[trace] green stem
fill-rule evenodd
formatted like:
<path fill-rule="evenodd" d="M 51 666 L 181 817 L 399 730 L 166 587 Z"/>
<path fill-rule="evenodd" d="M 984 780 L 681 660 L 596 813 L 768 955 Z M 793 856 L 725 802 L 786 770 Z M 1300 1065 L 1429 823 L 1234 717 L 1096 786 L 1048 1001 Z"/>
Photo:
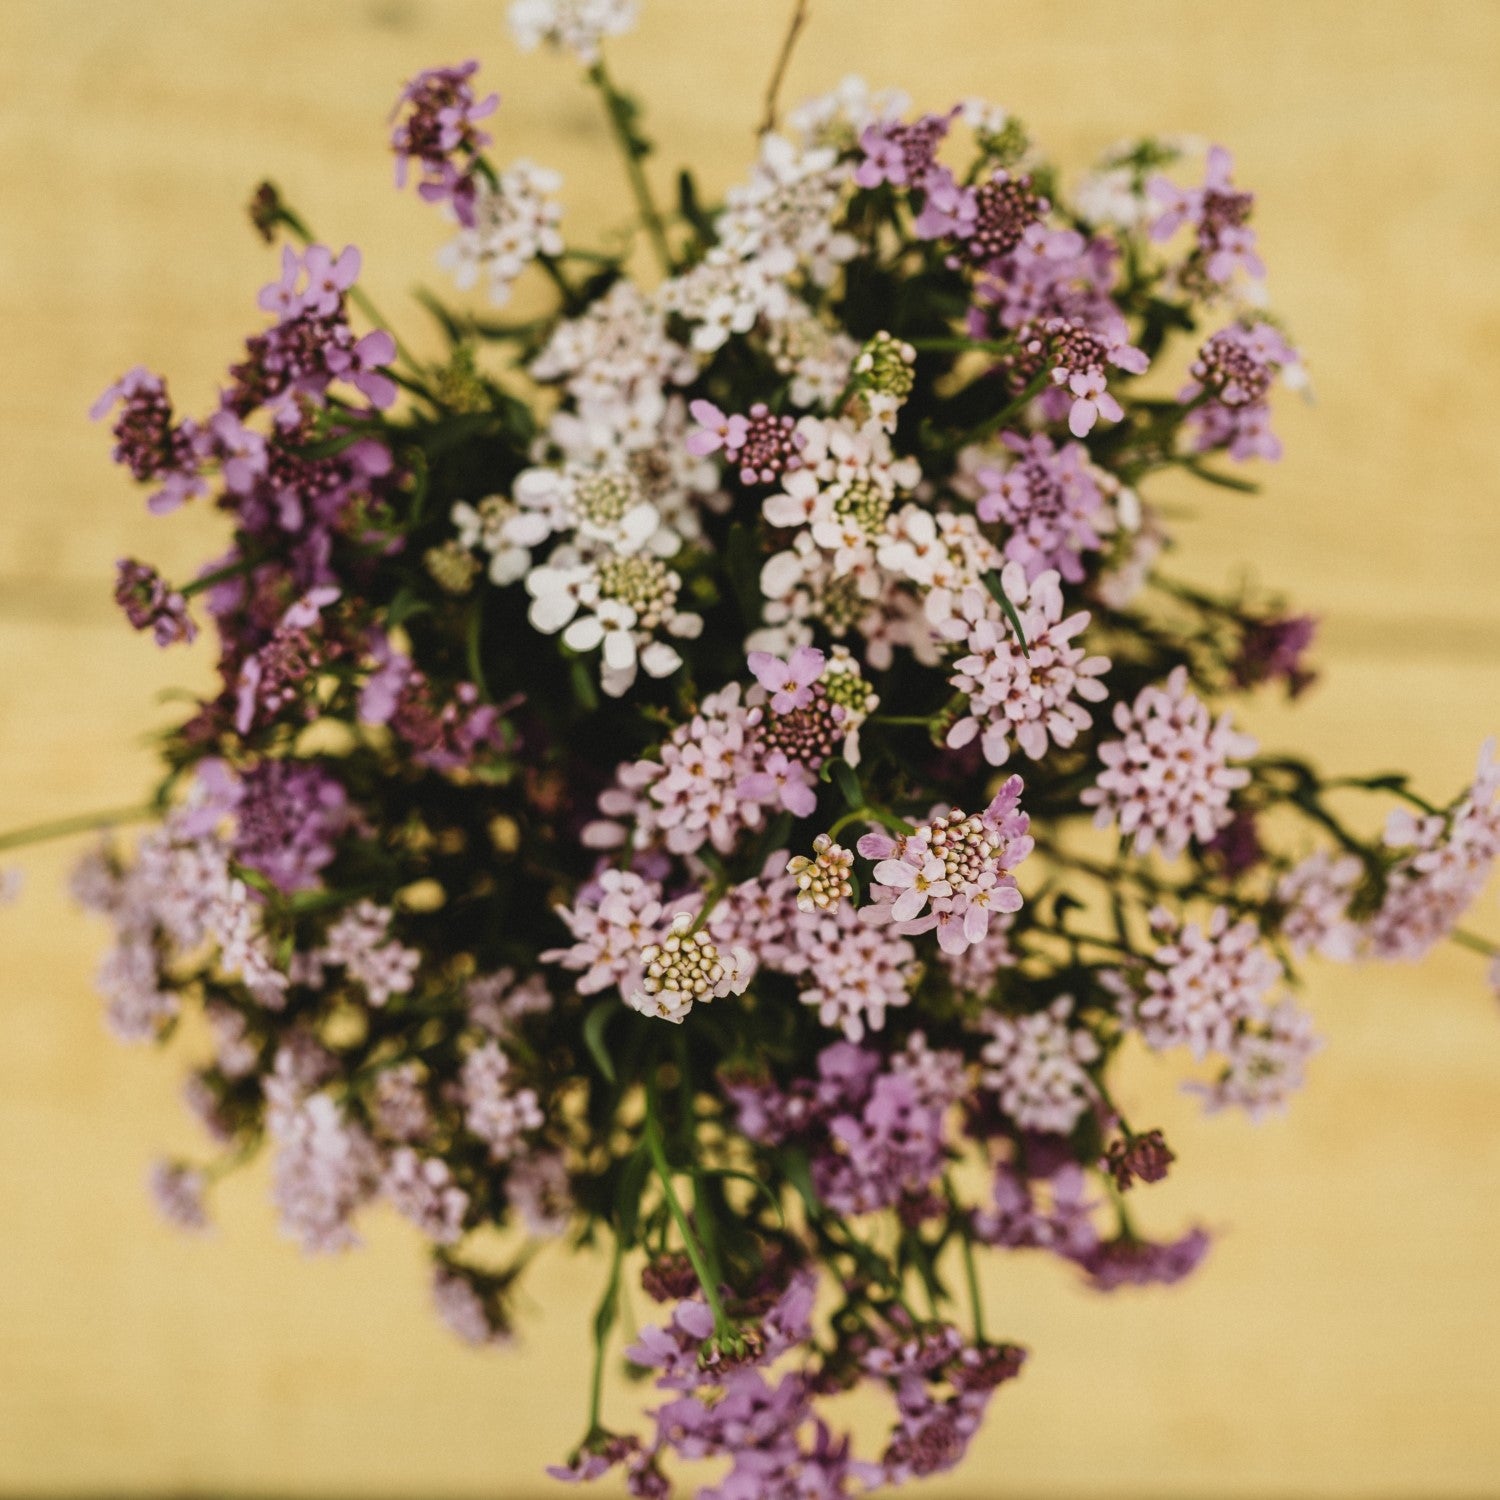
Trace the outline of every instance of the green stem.
<path fill-rule="evenodd" d="M 965 1232 L 959 1236 L 971 1306 L 973 1331 L 976 1344 L 983 1344 L 986 1338 L 982 1298 L 980 1290 L 972 1241 Z"/>
<path fill-rule="evenodd" d="M 615 89 L 602 59 L 589 68 L 588 78 L 600 92 L 613 133 L 624 157 L 631 188 L 663 272 L 670 276 L 675 267 L 661 216 L 656 206 L 642 164 L 642 143 L 633 131 L 630 103 Z"/>
<path fill-rule="evenodd" d="M 982 1344 L 986 1341 L 982 1297 L 979 1284 L 972 1241 L 967 1231 L 969 1226 L 965 1222 L 959 1234 L 959 1238 L 971 1308 L 973 1331 L 976 1344 Z M 956 1218 L 962 1216 L 962 1207 L 950 1177 L 944 1176 L 944 1192 L 950 1208 L 950 1215 Z"/>
<path fill-rule="evenodd" d="M 1451 941 L 1461 946 L 1489 957 L 1500 956 L 1500 945 L 1466 930 L 1456 928 L 1449 935 Z"/>
<path fill-rule="evenodd" d="M 184 585 L 178 592 L 185 598 L 189 598 L 229 579 L 246 575 L 259 565 L 260 559 L 242 557 L 235 562 L 201 576 Z"/>
<path fill-rule="evenodd" d="M 719 1295 L 717 1281 L 708 1264 L 704 1251 L 675 1191 L 672 1181 L 672 1170 L 666 1156 L 659 1123 L 656 1115 L 654 1095 L 648 1090 L 644 1133 L 645 1143 L 661 1185 L 666 1203 L 684 1243 L 684 1247 L 714 1317 L 716 1337 L 733 1335 L 733 1325 L 725 1313 Z"/>
<path fill-rule="evenodd" d="M 870 805 L 851 810 L 839 818 L 828 831 L 830 838 L 836 839 L 839 832 L 853 823 L 860 821 L 873 822 L 879 824 L 899 837 L 912 833 L 912 824 L 887 810 Z"/>
<path fill-rule="evenodd" d="M 1042 369 L 1019 395 L 951 445 L 956 448 L 985 441 L 1019 413 L 1046 388 L 1050 379 L 1050 369 Z"/>
<path fill-rule="evenodd" d="M 614 1239 L 614 1246 L 608 1280 L 594 1318 L 594 1360 L 592 1374 L 587 1435 L 585 1441 L 592 1439 L 601 1429 L 601 1416 L 604 1366 L 609 1334 L 617 1318 L 621 1272 L 624 1248 L 622 1239 L 617 1235 Z"/>
<path fill-rule="evenodd" d="M 102 831 L 122 824 L 157 820 L 161 814 L 159 808 L 149 804 L 123 809 L 92 813 L 21 827 L 0 835 L 0 852 L 82 833 Z"/>
<path fill-rule="evenodd" d="M 577 311 L 581 300 L 578 292 L 564 274 L 558 259 L 552 255 L 539 254 L 536 258 L 538 264 L 553 283 L 563 300 L 564 310 L 570 313 Z"/>

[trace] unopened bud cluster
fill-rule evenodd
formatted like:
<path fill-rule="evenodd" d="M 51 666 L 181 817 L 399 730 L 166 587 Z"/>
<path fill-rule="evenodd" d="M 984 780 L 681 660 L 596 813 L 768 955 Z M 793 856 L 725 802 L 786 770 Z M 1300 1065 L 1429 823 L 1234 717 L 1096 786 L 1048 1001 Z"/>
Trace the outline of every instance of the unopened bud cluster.
<path fill-rule="evenodd" d="M 839 845 L 825 832 L 814 839 L 814 857 L 795 856 L 788 863 L 786 871 L 795 878 L 797 889 L 796 903 L 802 911 L 833 911 L 852 896 L 853 886 L 850 877 L 853 865 L 853 852 Z"/>

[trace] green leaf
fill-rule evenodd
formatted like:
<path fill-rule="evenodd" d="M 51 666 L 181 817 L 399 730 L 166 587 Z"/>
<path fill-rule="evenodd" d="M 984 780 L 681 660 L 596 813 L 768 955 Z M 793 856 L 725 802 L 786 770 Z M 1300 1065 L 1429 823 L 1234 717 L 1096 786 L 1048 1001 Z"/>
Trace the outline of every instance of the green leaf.
<path fill-rule="evenodd" d="M 1246 494 L 1256 494 L 1260 492 L 1261 485 L 1210 468 L 1194 459 L 1188 459 L 1183 463 L 1189 472 L 1211 484 L 1233 491 Z"/>
<path fill-rule="evenodd" d="M 990 593 L 999 604 L 1006 619 L 1017 637 L 1023 656 L 1029 656 L 1029 648 L 1021 621 L 1015 607 L 1006 594 L 1000 573 L 992 572 L 983 575 L 983 582 Z"/>
<path fill-rule="evenodd" d="M 429 486 L 429 468 L 426 454 L 419 448 L 413 448 L 403 452 L 402 461 L 409 465 L 412 479 L 409 525 L 414 529 L 421 521 Z"/>
<path fill-rule="evenodd" d="M 788 1148 L 781 1153 L 781 1166 L 783 1174 L 802 1199 L 810 1218 L 816 1219 L 822 1216 L 822 1207 L 811 1178 L 809 1163 L 805 1152 L 799 1148 Z"/>
<path fill-rule="evenodd" d="M 641 1199 L 646 1179 L 650 1170 L 650 1160 L 645 1150 L 638 1148 L 627 1160 L 621 1173 L 616 1205 L 616 1217 L 620 1244 L 627 1248 L 635 1242 Z"/>
<path fill-rule="evenodd" d="M 693 1177 L 714 1178 L 732 1178 L 746 1182 L 756 1189 L 765 1199 L 777 1216 L 778 1226 L 785 1229 L 785 1218 L 781 1203 L 766 1184 L 748 1172 L 730 1168 L 709 1168 L 696 1171 Z"/>
<path fill-rule="evenodd" d="M 751 527 L 739 521 L 730 526 L 725 549 L 725 565 L 743 620 L 752 627 L 760 625 L 764 600 L 759 585 L 760 558 Z"/>
<path fill-rule="evenodd" d="M 468 666 L 471 679 L 480 692 L 481 699 L 487 703 L 493 701 L 486 678 L 483 663 L 483 594 L 475 595 L 469 614 L 466 641 Z"/>
<path fill-rule="evenodd" d="M 593 680 L 583 659 L 576 657 L 571 661 L 571 679 L 574 696 L 581 709 L 586 713 L 593 713 L 599 707 L 599 698 Z"/>
<path fill-rule="evenodd" d="M 856 773 L 846 760 L 836 759 L 830 763 L 832 780 L 851 811 L 865 807 L 865 797 Z"/>
<path fill-rule="evenodd" d="M 612 1086 L 618 1082 L 613 1060 L 606 1049 L 604 1035 L 610 1019 L 620 1008 L 619 1002 L 611 996 L 599 1002 L 590 1011 L 585 1019 L 582 1029 L 584 1041 L 601 1073 Z"/>
<path fill-rule="evenodd" d="M 396 594 L 387 610 L 387 622 L 389 627 L 393 628 L 418 615 L 432 610 L 433 606 L 429 601 L 422 599 L 415 589 L 405 584 Z"/>

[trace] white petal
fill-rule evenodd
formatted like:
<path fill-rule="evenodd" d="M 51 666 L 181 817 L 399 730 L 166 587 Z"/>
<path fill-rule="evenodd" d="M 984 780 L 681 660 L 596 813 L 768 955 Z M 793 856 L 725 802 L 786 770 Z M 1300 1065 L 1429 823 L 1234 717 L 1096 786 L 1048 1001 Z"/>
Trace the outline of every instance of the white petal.
<path fill-rule="evenodd" d="M 572 649 L 581 652 L 591 651 L 599 645 L 604 635 L 603 623 L 595 615 L 585 615 L 577 618 L 564 630 L 563 642 Z"/>
<path fill-rule="evenodd" d="M 631 633 L 625 630 L 612 630 L 603 635 L 605 665 L 613 672 L 623 672 L 633 668 L 636 660 L 635 642 Z"/>

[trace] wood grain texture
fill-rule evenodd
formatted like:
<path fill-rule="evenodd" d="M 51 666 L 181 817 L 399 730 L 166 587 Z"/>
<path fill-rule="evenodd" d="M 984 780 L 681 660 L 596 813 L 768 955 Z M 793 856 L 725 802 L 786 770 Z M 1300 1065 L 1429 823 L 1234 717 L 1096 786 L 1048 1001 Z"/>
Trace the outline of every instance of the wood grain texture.
<path fill-rule="evenodd" d="M 1493 459 L 1500 362 L 1495 246 L 1500 240 L 1500 6 L 1415 0 L 1027 5 L 971 0 L 817 0 L 786 89 L 792 99 L 856 69 L 934 106 L 970 93 L 1005 101 L 1070 165 L 1131 130 L 1192 131 L 1229 143 L 1254 188 L 1276 301 L 1309 353 L 1319 403 L 1283 415 L 1289 457 L 1257 501 L 1211 495 L 1185 529 L 1184 567 L 1207 580 L 1247 566 L 1326 615 L 1326 685 L 1295 714 L 1269 706 L 1253 727 L 1350 769 L 1420 768 L 1424 785 L 1447 797 L 1500 717 L 1500 490 Z M 496 0 L 241 0 L 5 0 L 0 7 L 0 826 L 134 799 L 151 774 L 142 736 L 165 721 L 157 690 L 207 678 L 203 657 L 160 657 L 113 618 L 106 582 L 115 556 L 138 552 L 181 574 L 220 540 L 206 510 L 154 522 L 106 463 L 106 441 L 83 414 L 109 378 L 136 361 L 168 371 L 185 406 L 201 407 L 245 327 L 270 262 L 240 216 L 250 186 L 269 172 L 325 237 L 364 246 L 370 292 L 392 310 L 431 269 L 441 228 L 415 200 L 391 192 L 383 122 L 397 81 L 420 66 L 480 54 L 505 95 L 498 151 L 554 163 L 567 175 L 573 227 L 604 228 L 623 204 L 599 118 L 564 62 L 516 58 Z M 1093 1298 L 1052 1266 L 1013 1256 L 987 1269 L 993 1324 L 1036 1350 L 1026 1377 L 1002 1396 L 970 1468 L 924 1493 L 1024 1496 L 1488 1495 L 1500 1488 L 1500 1020 L 1473 958 L 1450 952 L 1418 970 L 1319 971 L 1312 998 L 1329 1042 L 1291 1116 L 1260 1127 L 1198 1118 L 1163 1066 L 1141 1061 L 1125 1083 L 1132 1115 L 1167 1127 L 1182 1164 L 1141 1210 L 1162 1231 L 1196 1216 L 1224 1234 L 1201 1277 L 1173 1294 Z M 176 1097 L 179 1060 L 122 1051 L 104 1037 L 88 982 L 103 937 L 56 892 L 64 854 L 33 857 L 26 904 L 0 913 L 0 1492 L 530 1493 L 579 1428 L 595 1265 L 544 1260 L 520 1351 L 478 1358 L 456 1347 L 427 1313 L 419 1247 L 403 1225 L 377 1216 L 362 1254 L 315 1263 L 276 1239 L 261 1170 L 227 1186 L 212 1243 L 182 1243 L 155 1222 L 140 1186 L 150 1155 L 195 1144 Z M 715 188 L 741 173 L 786 7 L 754 0 L 646 0 L 646 23 L 614 51 L 619 76 L 648 93 L 664 162 L 690 152 Z M 616 1386 L 609 1397 L 623 1416 L 641 1393 Z M 1492 896 L 1475 922 L 1500 928 Z"/>

